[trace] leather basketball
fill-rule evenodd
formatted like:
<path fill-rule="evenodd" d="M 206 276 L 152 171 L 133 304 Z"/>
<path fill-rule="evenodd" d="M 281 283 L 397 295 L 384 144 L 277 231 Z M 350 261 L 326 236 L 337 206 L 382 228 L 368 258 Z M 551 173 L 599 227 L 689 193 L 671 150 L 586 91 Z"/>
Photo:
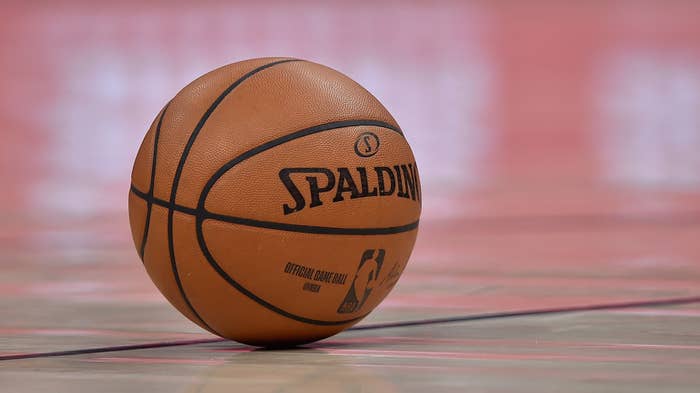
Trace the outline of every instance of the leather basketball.
<path fill-rule="evenodd" d="M 212 333 L 244 343 L 259 346 L 287 346 L 319 340 L 354 325 L 374 309 L 393 288 L 407 264 L 416 237 L 421 207 L 420 181 L 415 159 L 400 127 L 380 102 L 360 85 L 333 69 L 303 60 L 284 58 L 262 58 L 235 63 L 209 72 L 186 86 L 161 110 L 145 136 L 135 160 L 129 197 L 129 215 L 134 242 L 148 274 L 161 292 L 185 316 Z"/>

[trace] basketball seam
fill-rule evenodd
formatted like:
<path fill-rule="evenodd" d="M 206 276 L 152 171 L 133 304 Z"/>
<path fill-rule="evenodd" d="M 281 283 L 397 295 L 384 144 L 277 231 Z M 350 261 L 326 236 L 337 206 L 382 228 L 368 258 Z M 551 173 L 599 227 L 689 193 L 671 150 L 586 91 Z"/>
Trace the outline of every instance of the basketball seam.
<path fill-rule="evenodd" d="M 362 319 L 369 314 L 369 312 L 359 316 L 345 320 L 333 321 L 320 320 L 309 318 L 294 314 L 272 304 L 253 293 L 235 280 L 215 261 L 208 248 L 204 239 L 201 220 L 197 219 L 197 235 L 201 250 L 209 263 L 226 282 L 247 297 L 262 306 L 280 315 L 296 321 L 308 324 L 320 326 L 334 326 L 348 324 Z"/>
<path fill-rule="evenodd" d="M 154 191 L 158 145 L 159 138 L 163 119 L 170 103 L 169 101 L 164 108 L 158 121 L 155 133 L 154 134 L 154 143 L 152 160 L 151 175 L 148 192 L 147 193 L 148 199 L 146 199 L 147 205 L 146 220 L 144 226 L 144 231 L 141 244 L 139 250 L 139 254 L 144 264 L 145 249 L 147 241 L 153 204 Z"/>
<path fill-rule="evenodd" d="M 243 161 L 263 152 L 283 144 L 302 137 L 312 135 L 321 132 L 356 126 L 374 126 L 384 128 L 398 133 L 403 136 L 401 130 L 385 122 L 375 120 L 359 119 L 357 120 L 348 120 L 332 122 L 327 123 L 306 128 L 277 138 L 262 144 L 243 153 L 226 163 L 211 176 L 201 193 L 198 203 L 198 208 L 204 210 L 204 203 L 208 194 L 213 186 L 220 177 L 233 167 Z"/>
<path fill-rule="evenodd" d="M 174 175 L 169 202 L 155 198 L 153 194 L 140 192 L 132 184 L 132 192 L 139 197 L 147 198 L 151 205 L 156 204 L 168 208 L 168 246 L 172 272 L 181 295 L 192 312 L 205 327 L 212 332 L 218 334 L 215 330 L 211 328 L 196 310 L 188 298 L 179 275 L 175 254 L 174 237 L 174 211 L 195 214 L 197 222 L 196 229 L 200 248 L 210 265 L 231 285 L 244 295 L 273 312 L 291 319 L 313 325 L 340 325 L 350 323 L 364 318 L 367 314 L 341 321 L 331 321 L 315 320 L 290 313 L 269 303 L 248 290 L 234 280 L 218 265 L 209 252 L 203 237 L 202 224 L 205 219 L 211 219 L 223 221 L 232 221 L 244 225 L 260 226 L 265 225 L 275 227 L 272 229 L 282 229 L 280 225 L 287 226 L 289 230 L 303 231 L 312 230 L 324 230 L 340 234 L 338 231 L 354 231 L 360 234 L 368 228 L 334 228 L 275 223 L 227 216 L 206 212 L 203 205 L 205 199 L 214 183 L 229 169 L 244 160 L 266 150 L 291 140 L 318 132 L 353 125 L 378 125 L 394 131 L 403 136 L 401 130 L 387 123 L 369 120 L 336 122 L 309 128 L 281 137 L 250 150 L 230 161 L 215 173 L 201 192 L 197 210 L 177 205 L 177 193 L 181 176 L 190 151 L 195 141 L 206 122 L 217 107 L 236 87 L 255 74 L 276 65 L 289 62 L 300 61 L 296 59 L 285 59 L 269 63 L 256 68 L 243 75 L 220 94 L 204 113 L 190 135 L 181 155 Z M 398 228 L 401 232 L 414 229 L 419 225 L 417 221 L 406 226 L 385 228 L 373 228 L 384 231 Z"/>
<path fill-rule="evenodd" d="M 407 232 L 418 228 L 419 220 L 401 226 L 378 228 L 343 228 L 277 223 L 224 215 L 208 212 L 204 207 L 204 202 L 210 190 L 221 175 L 239 163 L 255 155 L 295 139 L 321 132 L 362 125 L 371 125 L 389 129 L 397 132 L 401 132 L 389 124 L 373 120 L 359 119 L 327 123 L 303 129 L 262 144 L 241 154 L 227 163 L 213 175 L 203 189 L 197 207 L 191 208 L 150 196 L 154 204 L 167 208 L 170 212 L 175 211 L 193 216 L 197 218 L 196 229 L 200 249 L 211 266 L 226 282 L 244 295 L 267 309 L 287 318 L 312 325 L 327 326 L 341 325 L 357 321 L 365 317 L 368 313 L 351 319 L 336 321 L 327 321 L 308 318 L 291 313 L 276 306 L 257 296 L 232 278 L 214 259 L 207 247 L 204 238 L 202 226 L 204 220 L 209 219 L 241 225 L 296 232 L 338 235 L 383 235 Z M 150 197 L 132 185 L 131 191 L 141 199 Z"/>
<path fill-rule="evenodd" d="M 134 194 L 144 199 L 148 198 L 154 204 L 173 210 L 205 219 L 209 219 L 241 225 L 293 232 L 318 234 L 339 235 L 381 235 L 396 234 L 410 231 L 418 228 L 419 220 L 406 224 L 397 226 L 374 228 L 348 228 L 293 224 L 273 222 L 213 213 L 206 210 L 204 204 L 207 196 L 213 186 L 223 174 L 239 163 L 260 153 L 293 140 L 321 132 L 356 126 L 374 126 L 388 129 L 400 133 L 398 129 L 387 123 L 379 121 L 362 119 L 327 123 L 306 128 L 269 141 L 243 153 L 222 166 L 210 179 L 204 187 L 196 208 L 191 208 L 157 198 L 152 195 L 145 194 L 132 185 L 132 190 Z"/>
<path fill-rule="evenodd" d="M 411 231 L 417 228 L 419 224 L 419 219 L 408 224 L 397 226 L 373 228 L 353 228 L 333 227 L 293 224 L 289 224 L 251 219 L 208 212 L 195 208 L 191 208 L 177 204 L 172 204 L 168 201 L 155 197 L 149 197 L 149 195 L 132 185 L 131 192 L 136 196 L 144 200 L 150 200 L 152 204 L 159 206 L 192 216 L 201 217 L 205 220 L 209 219 L 215 221 L 230 223 L 238 225 L 300 233 L 336 235 L 351 235 L 368 236 L 397 234 Z"/>
<path fill-rule="evenodd" d="M 236 165 L 251 157 L 293 140 L 318 133 L 348 127 L 366 125 L 379 126 L 397 132 L 403 136 L 400 130 L 384 122 L 373 120 L 346 120 L 317 125 L 285 135 L 262 144 L 241 154 L 224 165 L 212 175 L 201 192 L 197 207 L 198 212 L 207 213 L 211 219 L 216 216 L 206 211 L 205 204 L 206 199 L 211 189 L 221 176 Z M 282 316 L 307 324 L 323 326 L 334 326 L 346 324 L 358 321 L 365 317 L 369 312 L 359 316 L 345 320 L 333 321 L 312 319 L 295 314 L 278 307 L 258 296 L 235 280 L 219 265 L 211 254 L 204 238 L 203 223 L 206 218 L 203 214 L 198 214 L 196 224 L 197 236 L 200 248 L 208 262 L 219 274 L 224 280 L 243 294 L 260 305 Z M 303 227 L 308 231 L 310 228 L 323 229 L 323 233 L 335 234 L 329 228 L 265 222 L 251 219 L 238 219 L 234 222 L 275 229 L 285 228 L 289 230 L 297 230 Z M 411 230 L 417 228 L 418 220 L 408 225 Z M 351 231 L 354 229 L 334 228 L 338 231 Z M 405 232 L 405 228 L 399 230 Z M 355 229 L 361 231 L 364 229 Z"/>
<path fill-rule="evenodd" d="M 293 59 L 286 59 L 272 62 L 258 67 L 248 72 L 235 81 L 218 96 L 205 112 L 193 130 L 184 148 L 174 175 L 171 191 L 170 200 L 170 205 L 175 205 L 180 178 L 190 151 L 199 133 L 213 112 L 225 98 L 232 91 L 245 80 L 261 71 L 279 64 L 299 60 Z M 175 256 L 173 219 L 174 209 L 168 208 L 168 246 L 172 271 L 178 288 L 187 305 L 195 316 L 199 319 L 206 328 L 217 335 L 221 335 L 208 325 L 194 307 L 185 293 L 184 287 L 180 278 Z"/>

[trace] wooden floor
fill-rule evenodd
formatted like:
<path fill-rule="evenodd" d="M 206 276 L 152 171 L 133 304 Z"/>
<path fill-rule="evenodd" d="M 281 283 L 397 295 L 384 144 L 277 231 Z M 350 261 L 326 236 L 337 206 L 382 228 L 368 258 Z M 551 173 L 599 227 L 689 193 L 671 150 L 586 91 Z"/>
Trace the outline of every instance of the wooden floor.
<path fill-rule="evenodd" d="M 382 12 L 399 12 L 398 36 L 383 23 L 361 25 L 392 44 L 365 35 L 349 42 L 341 25 L 373 14 L 373 3 L 340 2 L 333 6 L 239 5 L 233 9 L 218 3 L 176 11 L 166 6 L 157 28 L 141 22 L 154 16 L 155 8 L 139 3 L 101 8 L 75 0 L 58 9 L 39 9 L 18 3 L 9 8 L 0 49 L 5 90 L 0 97 L 0 117 L 6 126 L 1 150 L 0 235 L 0 392 L 288 392 L 438 392 L 695 392 L 700 391 L 700 111 L 700 2 L 597 2 L 575 6 L 552 2 L 444 2 L 428 7 L 422 1 L 380 5 Z M 164 100 L 195 75 L 237 58 L 267 55 L 274 50 L 330 63 L 374 90 L 396 116 L 414 148 L 424 181 L 424 210 L 416 249 L 404 274 L 389 298 L 357 328 L 294 350 L 260 350 L 216 338 L 190 323 L 168 304 L 147 277 L 131 242 L 125 210 L 131 161 L 145 128 Z M 283 31 L 241 39 L 229 48 L 220 32 L 240 28 L 215 16 L 228 12 L 240 24 L 258 17 Z M 144 83 L 156 79 L 152 65 L 171 73 L 145 93 L 119 78 L 129 75 Z M 324 22 L 300 27 L 287 17 L 302 17 L 313 8 Z M 305 46 L 308 28 L 326 39 Z M 192 27 L 211 16 L 210 31 Z M 208 42 L 210 53 L 196 48 L 193 42 Z M 71 23 L 49 23 L 55 13 Z M 171 36 L 182 25 L 188 34 Z M 170 53 L 157 50 L 172 42 Z"/>
<path fill-rule="evenodd" d="M 361 326 L 370 329 L 350 331 L 304 348 L 284 351 L 257 350 L 239 344 L 213 339 L 173 310 L 153 288 L 128 244 L 123 247 L 51 245 L 43 249 L 21 246 L 3 253 L 0 342 L 3 356 L 56 351 L 86 350 L 91 353 L 19 360 L 0 360 L 3 391 L 124 391 L 130 389 L 159 392 L 278 391 L 562 391 L 614 390 L 619 391 L 696 391 L 700 383 L 700 298 L 698 290 L 700 222 L 677 225 L 656 221 L 577 226 L 574 222 L 523 225 L 496 218 L 488 229 L 459 231 L 459 222 L 426 223 L 412 263 L 393 294 Z M 695 304 L 627 308 L 548 314 L 547 309 L 693 297 Z M 477 320 L 380 329 L 370 327 L 390 322 L 474 316 L 532 310 L 536 315 L 505 316 Z M 149 349 L 122 350 L 121 345 L 155 345 Z M 199 344 L 171 346 L 192 340 L 208 340 Z"/>

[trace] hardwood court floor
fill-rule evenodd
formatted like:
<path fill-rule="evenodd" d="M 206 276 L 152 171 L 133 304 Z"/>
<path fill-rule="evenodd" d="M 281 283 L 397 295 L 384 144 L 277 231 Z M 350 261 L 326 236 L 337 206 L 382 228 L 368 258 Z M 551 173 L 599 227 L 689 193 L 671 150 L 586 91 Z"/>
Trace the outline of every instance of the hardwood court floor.
<path fill-rule="evenodd" d="M 123 247 L 65 247 L 40 250 L 22 246 L 3 254 L 3 261 L 12 265 L 0 279 L 2 322 L 0 329 L 2 355 L 7 355 L 156 343 L 156 348 L 113 351 L 114 347 L 76 355 L 0 361 L 3 391 L 124 391 L 130 389 L 159 392 L 278 391 L 469 391 L 589 391 L 593 389 L 623 391 L 696 391 L 700 381 L 697 371 L 700 366 L 700 299 L 697 288 L 700 278 L 699 221 L 674 226 L 662 221 L 587 225 L 565 222 L 537 224 L 538 218 L 514 220 L 481 218 L 484 229 L 469 230 L 469 222 L 426 222 L 412 263 L 392 295 L 361 326 L 391 322 L 649 300 L 696 297 L 694 304 L 627 308 L 500 318 L 406 327 L 350 331 L 300 349 L 284 351 L 257 350 L 231 342 L 216 341 L 180 346 L 166 346 L 170 343 L 212 339 L 172 309 L 152 287 L 128 243 Z"/>
<path fill-rule="evenodd" d="M 238 3 L 208 2 L 159 8 L 148 2 L 98 3 L 74 0 L 41 7 L 12 1 L 0 30 L 0 118 L 3 128 L 0 159 L 0 392 L 336 392 L 584 392 L 697 392 L 700 388 L 700 111 L 700 2 L 678 1 L 551 2 L 368 2 Z M 131 161 L 146 127 L 163 101 L 195 76 L 221 64 L 249 57 L 288 54 L 309 58 L 341 69 L 376 93 L 398 119 L 416 153 L 423 181 L 424 208 L 417 245 L 407 269 L 390 297 L 357 328 L 296 350 L 259 350 L 212 337 L 184 318 L 163 299 L 146 275 L 131 242 L 125 209 Z M 383 14 L 396 15 L 396 23 L 386 23 Z"/>

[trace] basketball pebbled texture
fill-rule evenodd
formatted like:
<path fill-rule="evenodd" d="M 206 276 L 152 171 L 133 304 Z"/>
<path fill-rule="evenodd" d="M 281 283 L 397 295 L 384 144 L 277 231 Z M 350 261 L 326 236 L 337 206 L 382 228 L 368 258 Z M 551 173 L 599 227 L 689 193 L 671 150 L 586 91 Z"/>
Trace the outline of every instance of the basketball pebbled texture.
<path fill-rule="evenodd" d="M 320 340 L 355 324 L 375 308 L 391 290 L 406 266 L 416 238 L 421 206 L 420 184 L 415 159 L 397 123 L 377 99 L 355 82 L 334 70 L 311 62 L 285 58 L 263 58 L 239 62 L 211 71 L 186 86 L 162 109 L 147 132 L 135 160 L 129 197 L 129 215 L 134 243 L 148 273 L 160 291 L 182 313 L 203 328 L 224 337 L 256 346 L 285 346 Z"/>

